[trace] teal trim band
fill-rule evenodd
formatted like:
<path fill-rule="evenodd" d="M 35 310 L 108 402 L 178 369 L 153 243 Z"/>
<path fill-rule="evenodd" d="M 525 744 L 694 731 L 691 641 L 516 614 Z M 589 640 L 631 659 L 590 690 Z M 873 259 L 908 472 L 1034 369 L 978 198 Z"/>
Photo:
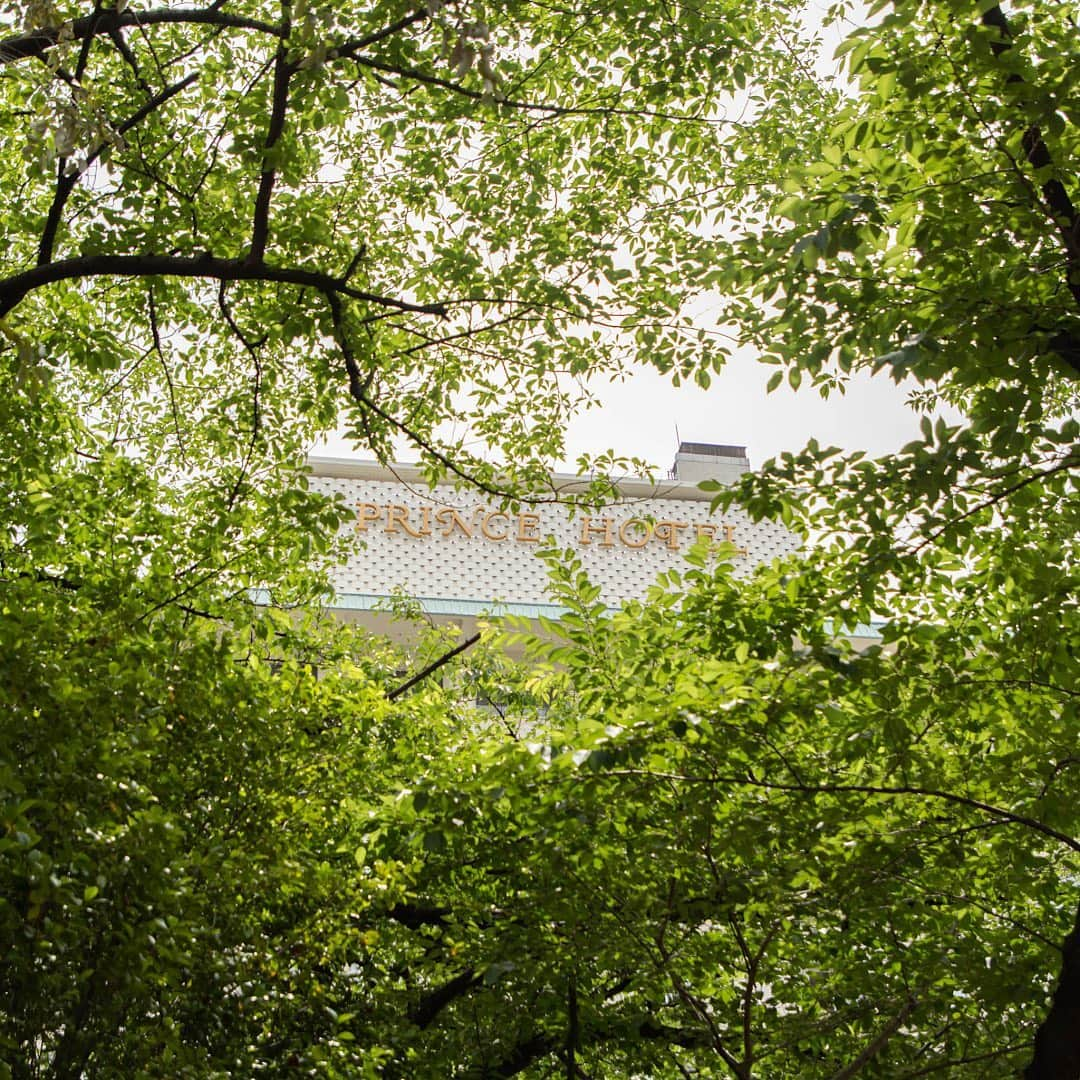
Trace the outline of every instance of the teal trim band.
<path fill-rule="evenodd" d="M 562 606 L 553 604 L 489 602 L 452 598 L 411 597 L 407 599 L 419 603 L 426 614 L 455 616 L 512 615 L 535 619 L 542 616 L 556 619 L 567 613 L 568 609 Z M 388 610 L 388 603 L 392 598 L 386 594 L 337 594 L 328 604 L 331 609 L 361 611 Z"/>
<path fill-rule="evenodd" d="M 487 602 L 457 598 L 407 597 L 411 601 L 419 602 L 425 614 L 447 616 L 518 616 L 530 619 L 547 618 L 558 619 L 570 610 L 560 605 L 540 603 L 515 603 L 491 601 Z M 355 611 L 387 611 L 392 597 L 386 594 L 362 594 L 342 593 L 327 599 L 327 606 L 332 610 Z M 886 621 L 875 621 L 868 625 L 860 623 L 855 628 L 844 630 L 844 636 L 860 638 L 879 638 Z M 267 590 L 255 589 L 250 592 L 255 603 L 265 605 L 271 601 Z M 609 606 L 608 614 L 614 614 L 620 609 Z"/>
<path fill-rule="evenodd" d="M 881 630 L 887 625 L 887 620 L 875 620 L 868 624 L 859 622 L 854 628 L 841 628 L 840 632 L 844 637 L 869 638 L 882 638 Z M 826 626 L 830 632 L 836 632 L 836 627 L 832 620 L 827 620 Z"/>

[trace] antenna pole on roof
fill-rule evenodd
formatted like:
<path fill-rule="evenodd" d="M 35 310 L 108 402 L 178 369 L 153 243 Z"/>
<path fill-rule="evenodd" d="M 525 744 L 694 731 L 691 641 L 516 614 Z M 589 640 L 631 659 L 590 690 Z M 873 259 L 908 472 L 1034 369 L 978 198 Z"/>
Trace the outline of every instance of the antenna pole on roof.
<path fill-rule="evenodd" d="M 676 448 L 677 452 L 681 444 L 681 439 L 677 423 L 676 421 L 674 424 L 676 439 Z"/>

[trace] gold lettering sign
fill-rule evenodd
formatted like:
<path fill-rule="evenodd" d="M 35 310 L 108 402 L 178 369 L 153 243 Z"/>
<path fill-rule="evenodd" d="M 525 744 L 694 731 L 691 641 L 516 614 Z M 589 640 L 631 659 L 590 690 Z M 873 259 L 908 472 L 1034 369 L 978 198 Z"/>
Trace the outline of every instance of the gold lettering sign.
<path fill-rule="evenodd" d="M 414 529 L 410 523 L 410 511 L 407 507 L 396 504 L 390 504 L 386 509 L 386 522 L 385 531 L 389 533 L 397 533 L 400 526 L 407 534 L 416 538 L 420 538 L 431 534 L 430 526 L 426 529 Z"/>
<path fill-rule="evenodd" d="M 519 542 L 527 542 L 534 543 L 539 542 L 540 536 L 538 531 L 540 518 L 538 514 L 532 513 L 522 513 L 518 515 L 518 524 L 516 538 Z"/>
<path fill-rule="evenodd" d="M 436 512 L 435 519 L 438 524 L 443 526 L 442 537 L 448 537 L 454 532 L 455 528 L 460 530 L 466 537 L 471 539 L 473 535 L 472 524 L 465 520 L 457 510 L 450 508 L 442 508 Z"/>
<path fill-rule="evenodd" d="M 492 531 L 492 522 L 496 519 L 501 519 L 508 523 L 510 518 L 507 514 L 500 512 L 493 512 L 485 515 L 481 521 L 481 532 L 486 539 L 497 542 L 501 541 L 505 541 L 509 539 L 509 532 L 496 533 Z"/>
<path fill-rule="evenodd" d="M 366 531 L 369 524 L 379 519 L 382 515 L 382 507 L 375 504 L 364 502 L 357 502 L 357 518 L 356 527 L 357 531 Z"/>
<path fill-rule="evenodd" d="M 489 511 L 482 506 L 475 507 L 471 515 L 451 507 L 434 508 L 428 505 L 416 508 L 394 503 L 380 504 L 357 501 L 355 531 L 365 532 L 381 523 L 383 533 L 394 535 L 405 535 L 414 539 L 449 538 L 458 534 L 469 540 L 477 538 L 496 543 L 509 542 L 536 544 L 542 539 L 540 513 L 524 512 L 513 515 L 503 511 Z M 643 549 L 652 542 L 661 544 L 671 551 L 681 551 L 684 540 L 715 542 L 722 529 L 724 541 L 735 544 L 736 526 L 729 524 L 695 523 L 670 519 L 652 520 L 636 517 L 621 520 L 608 516 L 599 517 L 583 515 L 577 538 L 579 545 L 611 548 L 619 544 L 630 549 Z M 736 547 L 739 554 L 747 554 L 746 547 Z"/>
<path fill-rule="evenodd" d="M 651 537 L 653 532 L 652 526 L 645 519 L 632 518 L 621 523 L 618 532 L 619 540 L 626 546 L 633 548 L 640 548 L 645 546 Z M 640 530 L 639 536 L 635 537 L 631 526 L 637 526 Z"/>
<path fill-rule="evenodd" d="M 592 524 L 593 519 L 587 515 L 582 518 L 580 537 L 580 545 L 590 545 L 592 534 L 599 534 L 604 538 L 599 541 L 599 546 L 606 547 L 614 547 L 614 541 L 612 537 L 612 519 L 607 517 L 601 518 L 599 524 Z"/>
<path fill-rule="evenodd" d="M 725 541 L 735 545 L 735 526 L 728 524 L 722 525 L 725 535 Z M 747 548 L 740 546 L 736 546 L 737 553 L 744 555 L 748 554 Z"/>
<path fill-rule="evenodd" d="M 654 535 L 660 540 L 665 543 L 669 549 L 676 551 L 680 550 L 680 542 L 679 531 L 690 527 L 688 522 L 680 521 L 663 520 L 657 522 L 654 529 Z"/>

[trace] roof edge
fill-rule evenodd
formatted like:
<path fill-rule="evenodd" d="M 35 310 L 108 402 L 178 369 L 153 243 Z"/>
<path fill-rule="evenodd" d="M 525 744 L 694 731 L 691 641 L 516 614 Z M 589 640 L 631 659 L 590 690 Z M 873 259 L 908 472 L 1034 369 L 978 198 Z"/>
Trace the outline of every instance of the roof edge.
<path fill-rule="evenodd" d="M 422 469 L 415 464 L 393 463 L 386 465 L 376 461 L 313 455 L 308 455 L 304 461 L 311 475 L 319 477 L 366 480 L 428 486 L 428 481 Z M 669 479 L 652 480 L 640 477 L 611 478 L 610 482 L 619 495 L 628 499 L 672 499 L 710 501 L 716 492 L 701 490 L 696 483 Z M 552 472 L 550 476 L 551 488 L 535 492 L 536 495 L 567 494 L 584 491 L 598 477 Z M 445 482 L 436 486 L 444 488 L 463 486 Z"/>

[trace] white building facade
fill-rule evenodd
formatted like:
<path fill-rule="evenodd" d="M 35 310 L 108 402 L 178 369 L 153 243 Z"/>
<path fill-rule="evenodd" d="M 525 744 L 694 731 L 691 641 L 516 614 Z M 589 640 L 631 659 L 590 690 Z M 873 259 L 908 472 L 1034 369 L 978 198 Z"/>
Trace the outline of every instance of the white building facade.
<path fill-rule="evenodd" d="M 573 549 L 609 607 L 643 597 L 660 572 L 684 568 L 686 552 L 699 540 L 726 541 L 734 546 L 737 572 L 798 549 L 797 539 L 775 522 L 753 523 L 737 509 L 717 516 L 709 512 L 713 494 L 696 486 L 707 478 L 730 484 L 750 467 L 743 447 L 683 443 L 667 480 L 626 479 L 616 483 L 617 499 L 602 509 L 586 510 L 550 500 L 510 511 L 448 485 L 431 490 L 417 468 L 316 457 L 308 459 L 313 489 L 340 497 L 355 514 L 352 529 L 358 542 L 349 561 L 334 570 L 335 609 L 345 617 L 360 619 L 377 631 L 397 636 L 384 612 L 389 598 L 400 591 L 415 599 L 432 619 L 453 621 L 466 628 L 485 613 L 558 617 L 561 610 L 547 595 L 547 567 L 536 553 L 547 548 Z M 582 489 L 583 481 L 578 476 L 552 476 L 555 497 Z"/>

